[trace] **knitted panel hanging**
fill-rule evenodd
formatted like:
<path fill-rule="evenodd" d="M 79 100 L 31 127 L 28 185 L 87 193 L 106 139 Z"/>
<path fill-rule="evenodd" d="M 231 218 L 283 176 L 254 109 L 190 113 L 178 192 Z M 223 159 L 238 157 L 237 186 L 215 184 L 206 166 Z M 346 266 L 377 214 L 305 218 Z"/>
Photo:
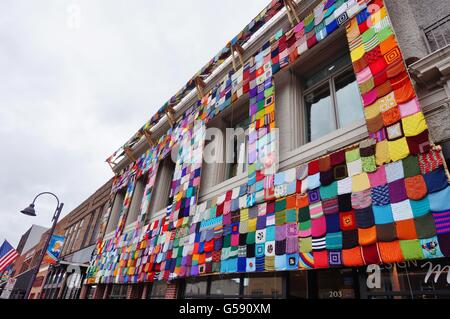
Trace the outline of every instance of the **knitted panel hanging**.
<path fill-rule="evenodd" d="M 195 116 L 186 116 L 183 123 L 176 127 L 165 147 L 169 150 L 189 130 L 195 138 L 208 120 L 215 117 L 245 93 L 249 92 L 251 121 L 248 151 L 249 174 L 247 183 L 198 205 L 196 188 L 199 182 L 199 166 L 185 162 L 191 152 L 202 145 L 204 138 L 195 139 L 180 148 L 172 189 L 174 202 L 163 219 L 141 228 L 140 234 L 123 234 L 115 244 L 112 239 L 99 244 L 89 270 L 88 282 L 128 282 L 162 280 L 206 274 L 272 271 L 338 267 L 348 267 L 450 256 L 450 229 L 448 225 L 450 190 L 440 149 L 429 143 L 426 125 L 385 8 L 382 1 L 328 0 L 320 3 L 303 21 L 286 33 L 278 32 L 240 70 L 228 75 L 202 98 Z M 264 175 L 263 160 L 273 150 L 274 106 L 273 75 L 296 60 L 304 53 L 342 25 L 346 25 L 352 60 L 364 107 L 370 138 L 357 144 L 283 172 Z M 130 173 L 117 184 L 127 184 L 130 180 Z M 193 125 L 194 119 L 201 119 L 201 124 Z"/>

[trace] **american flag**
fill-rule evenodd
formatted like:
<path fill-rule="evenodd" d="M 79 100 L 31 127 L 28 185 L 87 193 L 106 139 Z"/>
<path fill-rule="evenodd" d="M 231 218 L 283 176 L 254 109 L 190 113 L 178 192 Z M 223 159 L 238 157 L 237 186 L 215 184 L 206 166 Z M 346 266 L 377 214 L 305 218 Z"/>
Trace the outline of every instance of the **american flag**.
<path fill-rule="evenodd" d="M 16 250 L 10 245 L 8 241 L 5 240 L 1 247 L 0 248 L 0 273 L 2 273 L 9 265 L 13 263 L 18 256 L 18 254 Z"/>

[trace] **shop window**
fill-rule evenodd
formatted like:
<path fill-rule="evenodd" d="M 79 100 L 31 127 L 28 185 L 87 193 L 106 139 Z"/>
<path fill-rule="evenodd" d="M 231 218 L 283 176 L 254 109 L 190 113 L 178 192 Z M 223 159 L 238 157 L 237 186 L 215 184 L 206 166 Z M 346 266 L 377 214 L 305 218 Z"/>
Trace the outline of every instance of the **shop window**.
<path fill-rule="evenodd" d="M 115 230 L 117 226 L 123 206 L 124 198 L 125 200 L 126 189 L 121 189 L 115 194 L 113 205 L 110 214 L 107 228 L 106 233 L 109 233 Z"/>
<path fill-rule="evenodd" d="M 126 299 L 127 297 L 127 295 L 128 285 L 114 285 L 111 287 L 111 291 L 109 295 L 109 299 Z"/>
<path fill-rule="evenodd" d="M 240 294 L 241 278 L 239 277 L 219 276 L 221 277 L 212 277 L 211 280 L 210 292 L 209 295 L 213 298 L 239 298 Z"/>
<path fill-rule="evenodd" d="M 98 286 L 94 285 L 92 286 L 87 286 L 86 299 L 94 299 L 94 294 L 97 287 Z"/>
<path fill-rule="evenodd" d="M 355 285 L 356 287 L 357 280 L 355 280 L 355 275 L 353 269 L 329 269 L 325 270 L 317 270 L 317 281 L 318 299 L 352 299 L 356 298 Z"/>
<path fill-rule="evenodd" d="M 185 290 L 184 297 L 188 299 L 191 298 L 204 298 L 207 294 L 207 287 L 208 285 L 207 278 L 190 278 L 186 280 L 186 285 Z"/>
<path fill-rule="evenodd" d="M 165 299 L 165 295 L 167 290 L 167 283 L 163 281 L 157 281 L 152 284 L 151 292 L 152 293 L 148 294 L 148 299 Z"/>
<path fill-rule="evenodd" d="M 146 183 L 146 178 L 143 176 L 137 180 L 135 186 L 130 206 L 128 212 L 126 223 L 126 225 L 129 225 L 137 221 L 137 219 L 139 215 L 141 204 L 144 194 Z"/>
<path fill-rule="evenodd" d="M 289 283 L 288 281 L 289 293 L 289 298 L 304 299 L 308 299 L 309 295 L 308 294 L 308 272 L 306 271 L 296 271 L 294 272 L 289 272 L 288 277 Z"/>
<path fill-rule="evenodd" d="M 155 218 L 155 214 L 164 209 L 168 207 L 172 202 L 171 198 L 169 198 L 173 177 L 175 169 L 175 165 L 169 153 L 159 164 L 156 178 L 152 196 L 150 202 L 150 211 L 148 217 L 150 221 L 154 216 Z"/>
<path fill-rule="evenodd" d="M 436 261 L 412 261 L 395 264 L 387 264 L 379 266 L 379 282 L 373 273 L 368 280 L 368 273 L 366 268 L 362 269 L 361 273 L 365 275 L 360 280 L 365 284 L 361 285 L 363 289 L 362 294 L 368 298 L 373 299 L 446 299 L 450 298 L 450 259 L 443 259 Z M 366 285 L 367 281 L 371 285 Z"/>
<path fill-rule="evenodd" d="M 255 275 L 249 275 L 244 278 L 243 285 L 243 298 L 270 298 L 274 299 L 279 298 L 285 298 L 285 286 L 284 275 L 281 273 L 271 273 L 273 274 Z"/>

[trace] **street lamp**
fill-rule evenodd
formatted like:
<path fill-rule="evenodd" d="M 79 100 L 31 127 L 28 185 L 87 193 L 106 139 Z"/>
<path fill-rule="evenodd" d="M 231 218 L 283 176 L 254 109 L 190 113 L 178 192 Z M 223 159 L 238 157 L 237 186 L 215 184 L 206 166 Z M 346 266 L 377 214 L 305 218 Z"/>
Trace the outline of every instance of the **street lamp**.
<path fill-rule="evenodd" d="M 35 202 L 37 198 L 43 195 L 50 195 L 56 198 L 57 202 L 57 206 L 54 215 L 52 219 L 53 224 L 44 246 L 39 257 L 38 262 L 33 271 L 32 277 L 27 289 L 25 296 L 25 299 L 28 299 L 34 282 L 36 278 L 40 268 L 42 262 L 47 251 L 49 243 L 54 231 L 64 204 L 65 203 L 60 203 L 59 198 L 54 194 L 50 192 L 44 192 L 37 195 L 29 206 L 22 210 L 21 213 L 30 216 L 36 216 L 35 207 Z"/>

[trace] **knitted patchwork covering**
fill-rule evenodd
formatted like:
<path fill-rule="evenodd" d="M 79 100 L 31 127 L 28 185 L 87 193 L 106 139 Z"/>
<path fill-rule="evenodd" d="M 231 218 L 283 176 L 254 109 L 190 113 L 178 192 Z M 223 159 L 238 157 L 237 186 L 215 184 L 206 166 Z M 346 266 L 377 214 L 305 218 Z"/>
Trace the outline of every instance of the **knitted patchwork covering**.
<path fill-rule="evenodd" d="M 116 192 L 126 186 L 127 192 L 115 236 L 107 240 L 99 240 L 87 274 L 87 283 L 133 283 L 145 281 L 166 280 L 218 272 L 227 273 L 361 266 L 373 263 L 388 263 L 450 256 L 450 190 L 440 149 L 431 146 L 426 123 L 415 92 L 407 74 L 404 62 L 383 1 L 377 0 L 324 1 L 287 34 L 280 31 L 238 70 L 228 75 L 199 101 L 199 108 L 192 107 L 157 144 L 115 179 L 111 194 L 109 213 Z M 298 59 L 340 26 L 345 26 L 370 138 L 355 145 L 285 171 L 276 172 L 275 91 L 273 75 Z M 197 203 L 200 183 L 204 131 L 208 121 L 218 115 L 245 93 L 249 96 L 248 178 L 246 183 L 204 203 Z M 172 202 L 163 218 L 143 226 L 158 168 L 158 159 L 165 157 L 175 144 L 179 145 L 176 165 L 170 195 Z M 134 230 L 124 234 L 124 225 L 137 178 L 147 173 L 149 177 L 141 207 L 141 221 Z"/>

